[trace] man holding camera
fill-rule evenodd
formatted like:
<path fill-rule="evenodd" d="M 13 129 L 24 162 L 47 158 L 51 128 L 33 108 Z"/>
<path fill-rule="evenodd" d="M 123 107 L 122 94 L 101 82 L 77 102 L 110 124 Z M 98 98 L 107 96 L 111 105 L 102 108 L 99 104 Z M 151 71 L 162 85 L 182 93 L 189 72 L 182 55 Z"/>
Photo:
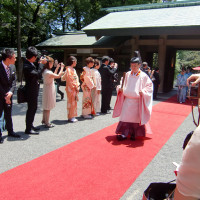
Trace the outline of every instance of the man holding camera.
<path fill-rule="evenodd" d="M 36 132 L 40 129 L 33 126 L 33 123 L 36 111 L 37 111 L 38 98 L 39 88 L 39 80 L 41 77 L 41 73 L 43 65 L 40 64 L 45 64 L 46 60 L 44 59 L 40 59 L 40 63 L 38 68 L 38 70 L 34 64 L 35 60 L 36 61 L 38 54 L 38 52 L 36 48 L 32 46 L 30 48 L 29 46 L 26 52 L 26 60 L 24 61 L 23 70 L 26 84 L 25 85 L 26 90 L 27 100 L 28 107 L 26 115 L 26 127 L 25 134 L 39 134 L 39 132 Z"/>

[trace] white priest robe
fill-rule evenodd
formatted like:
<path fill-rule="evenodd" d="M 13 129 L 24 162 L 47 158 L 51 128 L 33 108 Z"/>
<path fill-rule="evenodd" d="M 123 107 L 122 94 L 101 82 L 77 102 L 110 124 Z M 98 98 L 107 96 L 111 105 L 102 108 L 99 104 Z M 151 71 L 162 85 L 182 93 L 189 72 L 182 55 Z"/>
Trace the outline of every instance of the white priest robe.
<path fill-rule="evenodd" d="M 126 73 L 125 80 L 123 88 L 123 93 L 125 97 L 124 103 L 123 104 L 122 111 L 120 117 L 120 121 L 125 122 L 137 123 L 141 123 L 141 125 L 145 124 L 149 121 L 152 110 L 152 98 L 153 86 L 152 82 L 149 77 L 145 73 L 140 70 L 139 71 L 136 75 L 132 75 L 130 71 Z M 139 91 L 140 92 L 141 91 L 142 92 L 142 96 L 140 97 Z"/>
<path fill-rule="evenodd" d="M 138 136 L 145 136 L 147 131 L 147 129 L 145 125 L 149 120 L 151 115 L 152 107 L 152 102 L 153 84 L 149 77 L 145 73 L 140 70 L 135 74 L 131 74 L 131 71 L 126 73 L 123 89 L 124 101 L 122 106 L 122 110 L 120 116 L 120 120 L 116 129 L 116 134 L 121 134 L 127 137 L 129 135 L 134 138 Z M 141 96 L 140 94 L 139 92 L 141 92 Z"/>

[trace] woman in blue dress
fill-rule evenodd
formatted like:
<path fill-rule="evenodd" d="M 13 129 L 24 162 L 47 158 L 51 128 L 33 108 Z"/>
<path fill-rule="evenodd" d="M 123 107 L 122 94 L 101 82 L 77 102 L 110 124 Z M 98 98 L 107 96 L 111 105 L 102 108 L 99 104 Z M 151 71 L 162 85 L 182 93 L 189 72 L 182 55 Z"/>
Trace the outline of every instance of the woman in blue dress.
<path fill-rule="evenodd" d="M 187 84 L 187 80 L 188 76 L 186 74 L 186 68 L 184 67 L 182 67 L 181 72 L 182 73 L 178 74 L 177 79 L 177 84 L 178 88 L 177 99 L 179 103 L 184 103 L 186 99 Z"/>

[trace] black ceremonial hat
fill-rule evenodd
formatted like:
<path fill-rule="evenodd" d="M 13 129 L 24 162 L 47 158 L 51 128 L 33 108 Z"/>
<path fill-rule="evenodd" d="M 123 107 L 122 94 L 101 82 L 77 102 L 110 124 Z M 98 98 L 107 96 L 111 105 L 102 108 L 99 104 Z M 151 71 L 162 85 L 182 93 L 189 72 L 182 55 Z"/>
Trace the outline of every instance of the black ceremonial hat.
<path fill-rule="evenodd" d="M 141 63 L 139 51 L 134 51 L 134 56 L 135 57 L 131 58 L 130 62 L 133 63 Z"/>
<path fill-rule="evenodd" d="M 134 57 L 132 58 L 131 58 L 130 62 L 133 63 L 140 63 L 140 61 L 139 57 Z"/>

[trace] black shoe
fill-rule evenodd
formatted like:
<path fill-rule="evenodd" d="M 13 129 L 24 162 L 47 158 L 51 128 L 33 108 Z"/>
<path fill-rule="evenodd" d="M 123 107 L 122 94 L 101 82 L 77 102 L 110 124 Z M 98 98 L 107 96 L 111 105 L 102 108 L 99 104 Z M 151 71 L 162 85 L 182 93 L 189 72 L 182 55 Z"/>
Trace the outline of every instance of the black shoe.
<path fill-rule="evenodd" d="M 127 139 L 127 137 L 123 135 L 117 135 L 117 139 L 118 141 L 122 141 Z"/>
<path fill-rule="evenodd" d="M 38 135 L 40 133 L 33 130 L 29 130 L 31 131 L 25 131 L 25 134 L 29 134 Z"/>
<path fill-rule="evenodd" d="M 61 95 L 61 99 L 62 101 L 64 97 L 64 93 L 62 93 Z"/>
<path fill-rule="evenodd" d="M 12 133 L 8 133 L 8 137 L 9 136 L 17 138 L 18 138 L 22 137 L 14 132 L 10 132 Z"/>
<path fill-rule="evenodd" d="M 3 139 L 1 135 L 0 138 L 0 144 L 3 143 Z"/>
<path fill-rule="evenodd" d="M 32 126 L 31 129 L 35 131 L 39 131 L 40 129 L 40 128 Z"/>

